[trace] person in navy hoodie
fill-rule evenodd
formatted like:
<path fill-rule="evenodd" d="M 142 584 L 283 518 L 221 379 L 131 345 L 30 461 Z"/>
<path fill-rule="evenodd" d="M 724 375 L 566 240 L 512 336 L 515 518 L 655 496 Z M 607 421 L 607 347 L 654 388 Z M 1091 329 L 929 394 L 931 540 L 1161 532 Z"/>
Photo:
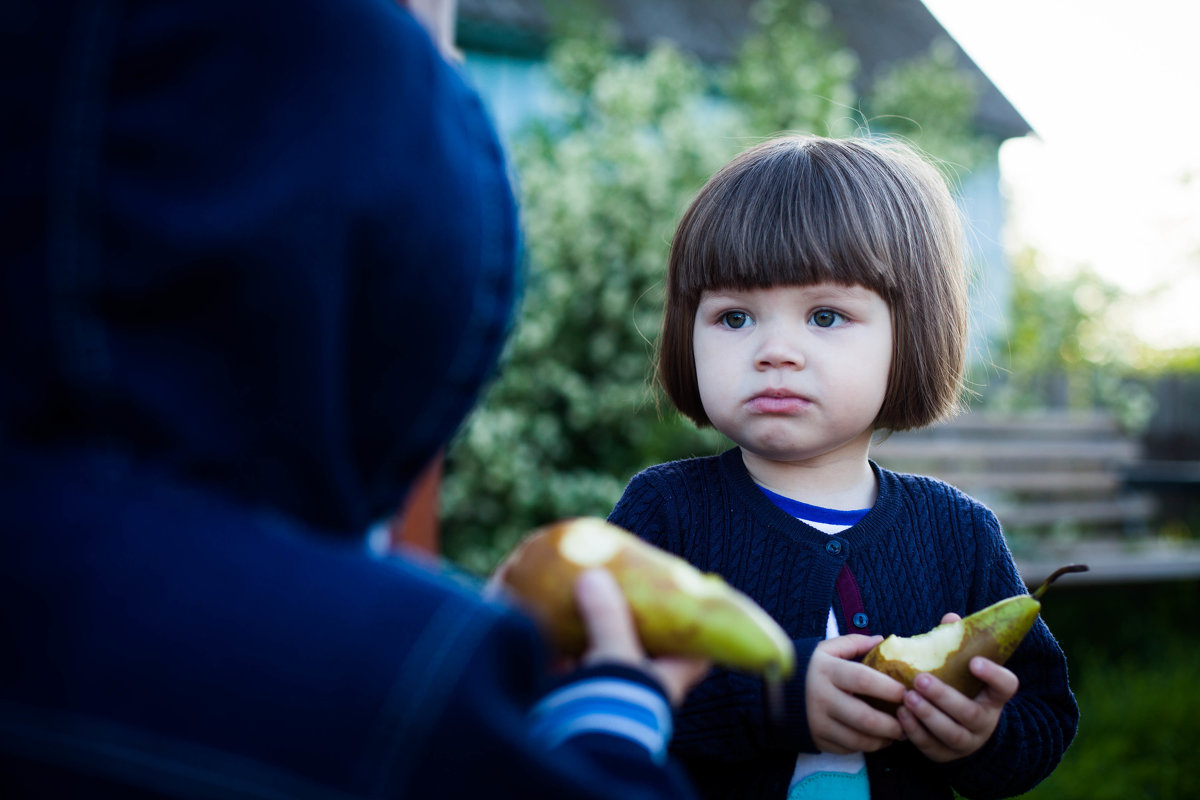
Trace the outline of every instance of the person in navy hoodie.
<path fill-rule="evenodd" d="M 3 282 L 0 339 L 0 797 L 505 798 L 688 798 L 691 786 L 664 756 L 675 702 L 706 666 L 696 661 L 646 661 L 610 575 L 590 573 L 577 589 L 593 637 L 590 655 L 570 674 L 550 674 L 547 647 L 527 616 L 481 598 L 479 587 L 445 570 L 370 552 L 364 533 L 400 506 L 410 485 L 467 414 L 498 357 L 517 293 L 518 224 L 502 151 L 477 99 L 410 14 L 390 0 L 10 0 L 0 14 L 0 241 Z"/>

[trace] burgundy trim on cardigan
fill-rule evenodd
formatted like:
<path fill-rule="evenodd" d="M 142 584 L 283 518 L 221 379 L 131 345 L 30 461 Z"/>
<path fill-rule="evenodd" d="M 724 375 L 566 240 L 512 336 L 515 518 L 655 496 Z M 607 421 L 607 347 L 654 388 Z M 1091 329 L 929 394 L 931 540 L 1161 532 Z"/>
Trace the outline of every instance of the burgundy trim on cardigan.
<path fill-rule="evenodd" d="M 841 605 L 843 633 L 860 633 L 864 635 L 871 635 L 869 618 L 866 614 L 864 605 L 855 579 L 848 566 L 844 564 L 835 582 L 835 588 Z M 854 623 L 855 617 L 861 614 L 866 624 L 860 627 Z"/>

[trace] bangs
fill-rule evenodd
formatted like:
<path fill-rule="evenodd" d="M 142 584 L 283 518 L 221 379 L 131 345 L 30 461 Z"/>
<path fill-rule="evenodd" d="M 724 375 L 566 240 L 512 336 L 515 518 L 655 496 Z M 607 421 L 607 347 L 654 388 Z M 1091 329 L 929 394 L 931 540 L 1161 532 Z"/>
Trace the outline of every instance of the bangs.
<path fill-rule="evenodd" d="M 862 285 L 890 299 L 896 284 L 896 266 L 906 248 L 902 233 L 911 229 L 914 215 L 903 197 L 873 165 L 864 168 L 860 156 L 846 158 L 846 143 L 828 151 L 807 140 L 783 140 L 754 149 L 736 159 L 703 190 L 680 227 L 678 259 L 689 268 L 677 272 L 680 295 L 697 298 L 704 290 L 729 288 L 746 289 L 830 282 L 845 285 Z"/>

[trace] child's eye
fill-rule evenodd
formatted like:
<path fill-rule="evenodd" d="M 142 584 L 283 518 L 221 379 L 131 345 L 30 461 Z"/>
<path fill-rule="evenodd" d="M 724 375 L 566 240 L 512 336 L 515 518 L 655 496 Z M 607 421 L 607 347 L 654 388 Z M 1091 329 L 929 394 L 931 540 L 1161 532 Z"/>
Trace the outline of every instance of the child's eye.
<path fill-rule="evenodd" d="M 844 322 L 844 318 L 839 312 L 829 309 L 819 309 L 813 313 L 810 319 L 812 323 L 818 327 L 828 328 Z"/>
<path fill-rule="evenodd" d="M 746 325 L 750 320 L 748 313 L 741 311 L 730 311 L 722 314 L 719 319 L 722 324 L 731 329 L 739 329 Z"/>

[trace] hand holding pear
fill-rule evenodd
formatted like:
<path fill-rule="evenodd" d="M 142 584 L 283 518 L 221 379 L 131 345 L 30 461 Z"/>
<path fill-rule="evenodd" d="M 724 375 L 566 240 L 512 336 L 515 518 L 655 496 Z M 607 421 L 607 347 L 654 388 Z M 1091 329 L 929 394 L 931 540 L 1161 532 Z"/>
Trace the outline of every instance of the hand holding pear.
<path fill-rule="evenodd" d="M 582 571 L 599 566 L 611 572 L 626 597 L 642 643 L 649 656 L 679 655 L 700 657 L 729 668 L 761 675 L 773 681 L 791 676 L 795 667 L 794 643 L 779 626 L 759 605 L 715 575 L 702 573 L 686 561 L 653 546 L 622 529 L 598 518 L 577 518 L 546 525 L 527 536 L 497 569 L 498 580 L 505 590 L 537 620 L 562 655 L 579 655 L 587 642 L 572 588 Z"/>
<path fill-rule="evenodd" d="M 863 663 L 897 680 L 910 690 L 918 673 L 929 673 L 968 697 L 974 697 L 983 687 L 983 683 L 970 672 L 969 665 L 974 656 L 982 656 L 1002 666 L 1013 654 L 1035 623 L 1041 608 L 1040 598 L 1051 583 L 1064 573 L 1087 571 L 1086 565 L 1068 565 L 1052 573 L 1034 593 L 1005 598 L 964 618 L 942 624 L 925 633 L 910 637 L 889 636 L 864 657 Z M 895 704 L 876 703 L 893 714 L 896 710 Z"/>

